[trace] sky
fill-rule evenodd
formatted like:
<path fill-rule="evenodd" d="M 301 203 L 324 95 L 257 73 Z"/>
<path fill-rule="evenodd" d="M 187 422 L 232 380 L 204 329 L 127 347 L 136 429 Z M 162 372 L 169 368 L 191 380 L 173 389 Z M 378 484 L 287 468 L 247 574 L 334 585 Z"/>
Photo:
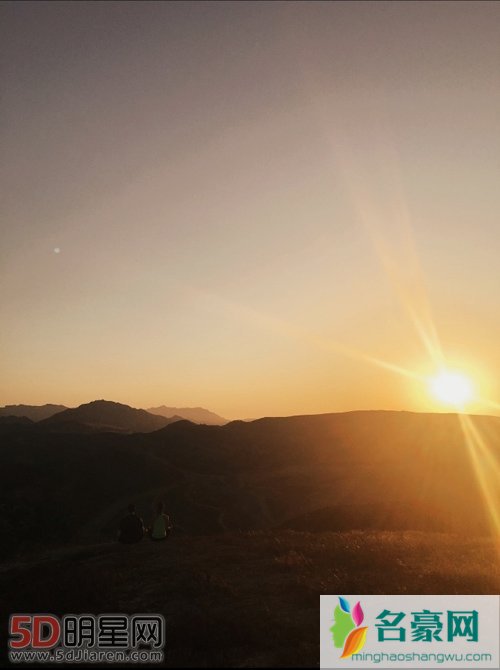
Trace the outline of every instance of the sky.
<path fill-rule="evenodd" d="M 0 264 L 0 404 L 56 402 L 72 406 L 101 397 L 136 406 L 204 406 L 228 418 L 370 409 L 446 410 L 427 394 L 427 378 L 444 366 L 469 374 L 477 393 L 470 410 L 500 415 L 500 315 L 497 292 L 500 288 L 500 173 L 500 3 L 483 2 L 175 2 L 3 3 L 0 8 L 2 190 Z"/>

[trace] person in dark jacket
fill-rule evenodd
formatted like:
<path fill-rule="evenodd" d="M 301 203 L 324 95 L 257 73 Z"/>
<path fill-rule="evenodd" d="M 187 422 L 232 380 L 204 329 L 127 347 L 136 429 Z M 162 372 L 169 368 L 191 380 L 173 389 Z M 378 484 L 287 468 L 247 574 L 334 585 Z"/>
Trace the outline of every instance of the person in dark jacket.
<path fill-rule="evenodd" d="M 127 544 L 131 544 L 139 542 L 144 537 L 144 528 L 143 521 L 136 513 L 135 505 L 131 504 L 128 507 L 128 514 L 120 521 L 118 541 Z"/>

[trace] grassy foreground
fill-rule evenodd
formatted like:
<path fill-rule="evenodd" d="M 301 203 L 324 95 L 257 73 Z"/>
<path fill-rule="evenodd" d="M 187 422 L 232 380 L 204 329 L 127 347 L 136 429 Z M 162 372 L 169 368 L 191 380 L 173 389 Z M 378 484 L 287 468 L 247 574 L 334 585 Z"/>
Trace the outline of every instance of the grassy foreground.
<path fill-rule="evenodd" d="M 145 541 L 131 548 L 113 544 L 69 548 L 36 561 L 5 565 L 0 570 L 0 591 L 2 595 L 1 648 L 5 654 L 8 613 L 15 612 L 85 613 L 126 612 L 164 613 L 167 623 L 166 666 L 213 667 L 319 666 L 319 594 L 368 593 L 484 594 L 500 592 L 499 548 L 493 541 L 477 539 L 465 540 L 458 536 L 412 532 L 377 532 L 311 533 L 287 531 L 263 531 L 208 536 L 172 537 L 165 545 Z"/>

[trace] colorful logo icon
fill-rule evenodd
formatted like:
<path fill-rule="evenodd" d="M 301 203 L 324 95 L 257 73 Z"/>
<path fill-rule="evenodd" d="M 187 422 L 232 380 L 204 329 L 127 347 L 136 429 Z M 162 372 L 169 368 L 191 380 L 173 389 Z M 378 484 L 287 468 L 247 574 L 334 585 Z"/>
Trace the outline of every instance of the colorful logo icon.
<path fill-rule="evenodd" d="M 348 658 L 357 653 L 364 647 L 368 626 L 361 626 L 364 619 L 364 613 L 359 602 L 356 603 L 352 609 L 349 602 L 344 597 L 339 596 L 339 605 L 336 606 L 334 612 L 334 624 L 330 629 L 335 647 L 343 649 L 340 659 Z"/>

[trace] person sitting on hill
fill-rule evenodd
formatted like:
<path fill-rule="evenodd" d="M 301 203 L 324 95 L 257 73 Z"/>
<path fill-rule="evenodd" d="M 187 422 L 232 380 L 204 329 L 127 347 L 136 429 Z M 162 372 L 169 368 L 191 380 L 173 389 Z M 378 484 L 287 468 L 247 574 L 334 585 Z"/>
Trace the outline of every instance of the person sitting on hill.
<path fill-rule="evenodd" d="M 139 542 L 144 537 L 144 530 L 143 521 L 136 513 L 135 505 L 131 503 L 128 507 L 128 514 L 120 521 L 118 541 L 127 544 L 131 544 Z"/>
<path fill-rule="evenodd" d="M 161 541 L 166 539 L 170 533 L 171 529 L 170 520 L 168 515 L 164 513 L 164 506 L 163 502 L 158 502 L 156 506 L 151 526 L 150 534 L 152 541 Z"/>

